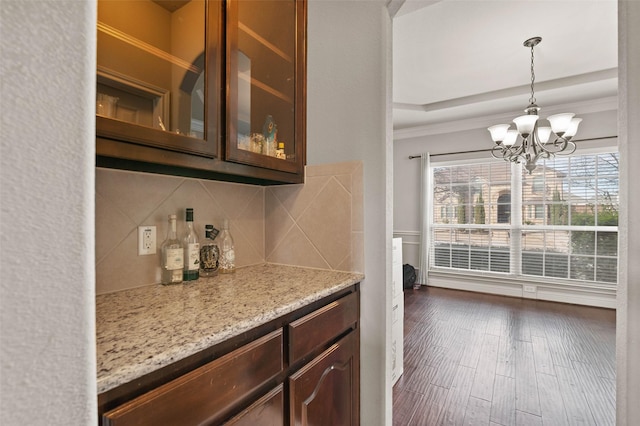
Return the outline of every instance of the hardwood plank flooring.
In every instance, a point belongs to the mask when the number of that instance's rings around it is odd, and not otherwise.
[[[404,373],[393,388],[393,426],[429,426],[452,425],[516,426],[615,425],[615,314],[613,310],[428,287],[405,291],[404,340],[405,344]]]

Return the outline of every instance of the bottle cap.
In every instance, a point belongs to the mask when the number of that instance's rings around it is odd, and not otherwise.
[[[213,227],[215,226],[208,224],[206,225],[205,226],[205,234],[206,238],[209,238],[213,240],[218,236],[219,232],[219,230]]]
[[[187,208],[186,211],[186,221],[193,221],[193,208]]]

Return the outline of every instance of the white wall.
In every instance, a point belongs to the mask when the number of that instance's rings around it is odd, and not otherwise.
[[[94,156],[95,136],[93,112],[95,108],[95,3],[90,1],[0,1],[0,73],[2,80],[1,109],[1,225],[0,364],[0,425],[68,425],[97,424],[95,355],[94,246]]]
[[[619,8],[619,105],[620,115],[619,138],[621,195],[620,236],[620,249],[617,324],[617,425],[636,425],[640,416],[640,365],[637,361],[640,357],[640,262],[640,218],[637,213],[640,209],[640,201],[636,179],[640,179],[640,146],[634,135],[640,134],[640,82],[638,78],[640,70],[640,29],[637,24],[640,20],[640,1],[618,1]]]
[[[361,425],[374,425],[391,424],[391,394],[390,365],[387,354],[390,343],[390,288],[385,285],[391,281],[391,187],[392,165],[391,142],[387,132],[390,127],[389,104],[390,100],[391,22],[384,1],[353,1],[309,0],[308,69],[307,91],[308,95],[307,128],[308,160],[309,165],[359,160],[364,162],[364,206],[365,278],[361,288]]]

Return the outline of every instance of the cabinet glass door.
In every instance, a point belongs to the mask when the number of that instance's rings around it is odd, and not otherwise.
[[[305,64],[305,34],[306,14],[304,1],[288,0],[229,0],[227,8],[228,102],[226,160],[277,170],[302,174],[305,160],[304,140],[305,136],[304,110]]]
[[[213,157],[217,154],[221,97],[220,88],[221,48],[221,3],[217,1],[193,0],[99,0],[97,31],[97,79],[96,118],[97,136]]]

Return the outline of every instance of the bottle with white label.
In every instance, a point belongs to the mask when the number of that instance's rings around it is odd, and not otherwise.
[[[220,254],[219,267],[218,269],[219,273],[224,274],[234,273],[236,269],[235,262],[235,253],[234,242],[229,229],[229,224],[227,219],[224,219],[222,231],[220,235]]]
[[[183,280],[183,264],[184,254],[182,244],[177,237],[176,222],[176,214],[172,214],[168,216],[169,220],[169,227],[167,237],[161,245],[161,267],[162,271],[161,276],[161,281],[164,285],[181,283]]]
[[[197,280],[199,277],[199,269],[200,263],[199,259],[200,255],[200,248],[198,238],[193,225],[193,208],[186,208],[186,230],[182,241],[184,250],[184,267],[183,280],[188,281]]]

